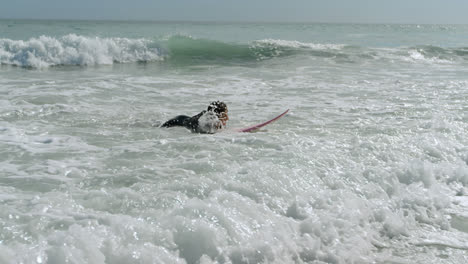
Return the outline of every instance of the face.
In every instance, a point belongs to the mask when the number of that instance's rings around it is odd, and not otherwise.
[[[226,123],[229,119],[228,115],[228,111],[226,108],[226,111],[221,113],[220,113],[218,117],[221,122],[224,125],[222,126],[226,126]]]

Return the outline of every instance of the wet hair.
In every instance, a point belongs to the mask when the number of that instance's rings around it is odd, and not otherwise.
[[[226,111],[227,111],[227,107],[225,103],[220,101],[213,101],[215,102],[211,102],[207,109],[209,111],[213,111],[218,114],[222,113]]]

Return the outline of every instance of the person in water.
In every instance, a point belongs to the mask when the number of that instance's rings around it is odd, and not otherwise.
[[[194,116],[190,117],[185,115],[180,115],[176,117],[165,122],[161,127],[168,127],[181,126],[186,128],[196,133],[214,133],[219,130],[224,128],[226,126],[226,122],[229,120],[227,107],[225,103],[220,101],[211,102],[207,109]]]

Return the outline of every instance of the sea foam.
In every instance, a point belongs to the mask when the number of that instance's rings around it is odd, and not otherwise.
[[[89,37],[70,34],[58,38],[47,36],[41,36],[38,38],[32,38],[26,41],[20,40],[0,39],[0,63],[3,64],[25,67],[41,68],[60,65],[94,65],[145,61],[154,61],[164,59],[159,49],[151,47],[151,41],[144,39],[112,38]]]
[[[270,39],[262,39],[264,40],[259,40],[255,42],[256,44],[271,45],[275,45],[281,47],[300,48],[308,49],[321,50],[340,50],[347,46],[343,44],[335,44],[327,43],[329,44],[317,43],[308,43],[297,41],[292,40]]]

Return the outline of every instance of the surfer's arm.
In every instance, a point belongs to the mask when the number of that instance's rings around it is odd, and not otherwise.
[[[190,118],[189,116],[181,115],[180,115],[176,117],[167,121],[163,124],[162,123],[161,127],[168,127],[181,126],[185,126],[187,122]]]

